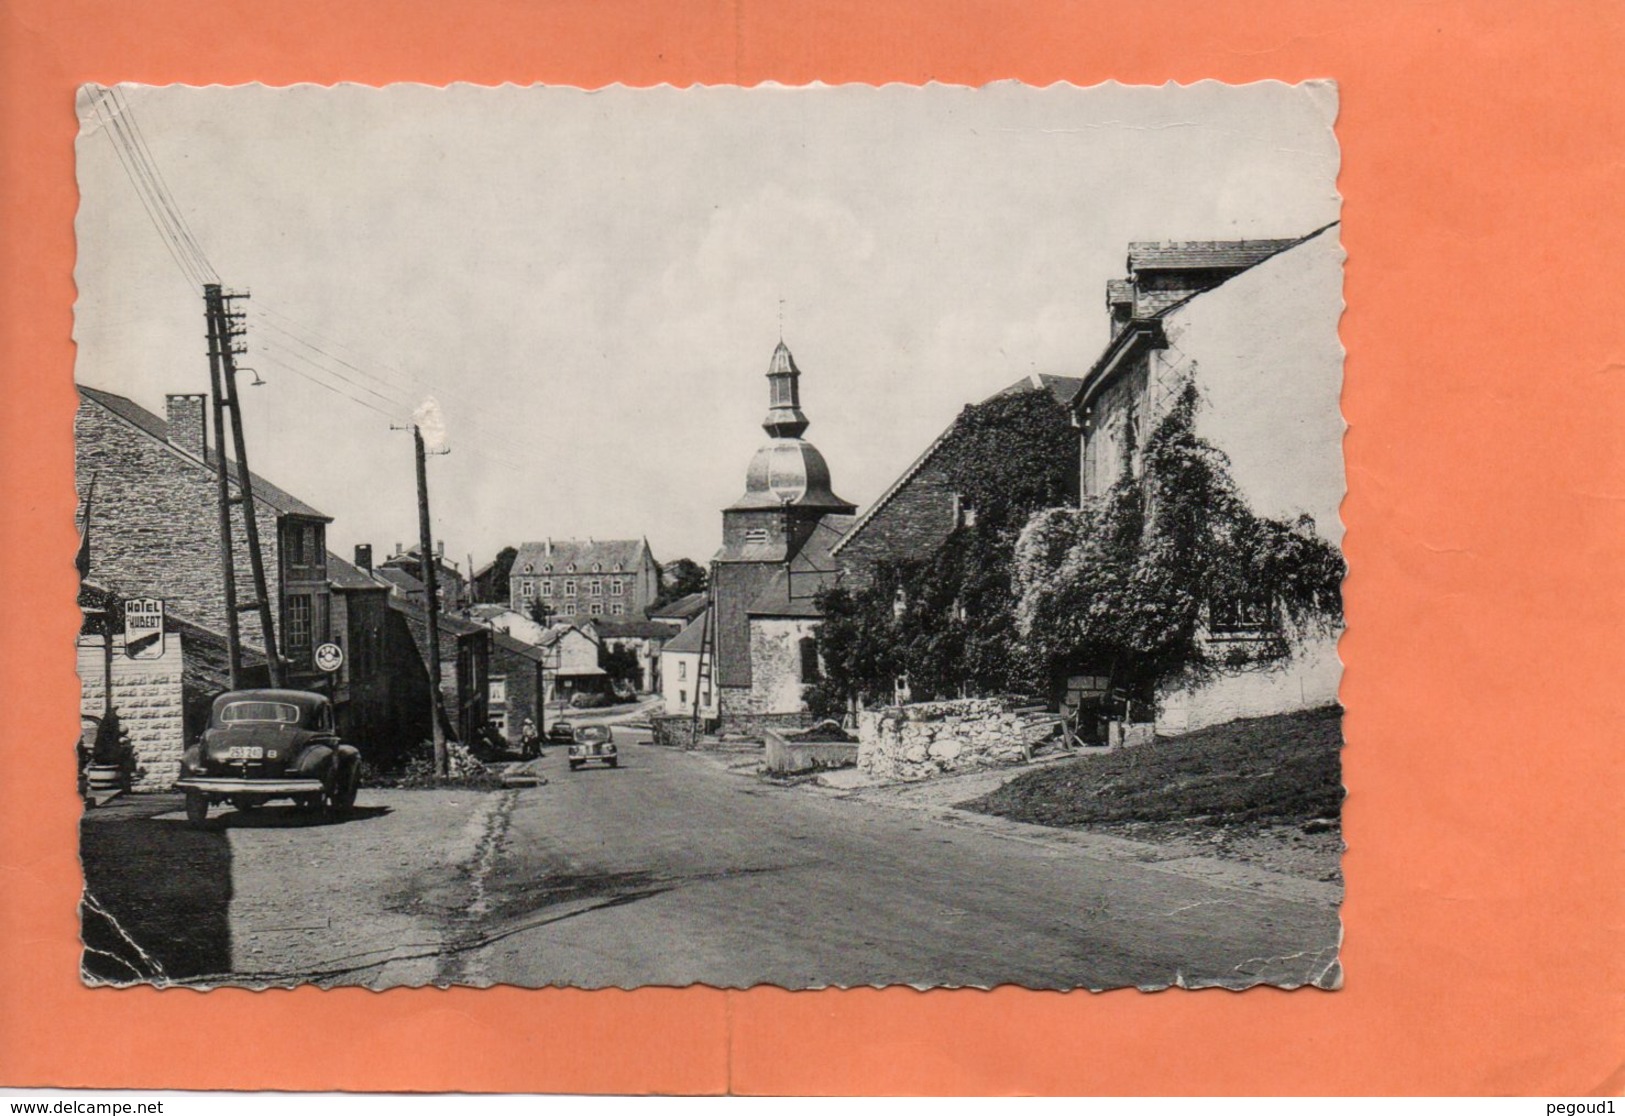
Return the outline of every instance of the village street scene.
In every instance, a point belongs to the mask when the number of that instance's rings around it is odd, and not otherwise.
[[[1342,268],[1330,85],[1251,87],[730,90],[82,89],[76,453],[80,604],[83,979],[96,984],[610,987],[1340,987],[1341,817]]]

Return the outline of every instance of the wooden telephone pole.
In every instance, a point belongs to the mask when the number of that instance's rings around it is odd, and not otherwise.
[[[226,293],[217,283],[204,285],[215,437],[214,445],[222,569],[227,626],[230,686],[234,690],[243,688],[243,661],[239,613],[258,611],[271,686],[281,688],[285,683],[284,665],[278,651],[273,612],[258,533],[251,473],[248,466],[236,379],[235,356],[245,351],[236,340],[245,334],[244,312],[229,309],[233,302],[248,297],[245,293]],[[254,598],[240,603],[238,599],[231,507],[240,507],[254,588]],[[232,494],[225,413],[229,408],[231,437],[237,471],[237,493]]]
[[[426,474],[426,450],[421,428],[415,421],[413,427],[420,534],[420,570],[426,593],[426,619],[430,684],[432,735],[435,772],[440,776],[447,776],[449,766],[447,745],[441,721],[443,709],[438,622],[439,607],[436,564],[432,546],[432,534]]]

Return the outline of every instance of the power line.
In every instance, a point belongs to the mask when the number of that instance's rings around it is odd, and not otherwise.
[[[211,281],[218,282],[219,278],[185,220],[181,215],[159,164],[152,155],[138,117],[134,113],[122,91],[115,87],[110,90],[116,102],[123,107],[123,118],[128,121],[147,164],[156,176],[160,189],[160,198],[166,201],[168,210]]]
[[[171,251],[185,257],[190,279],[200,287],[206,278],[218,282],[213,269],[180,213],[144,143],[136,133],[137,122],[128,106],[113,90],[98,85],[92,95],[92,100],[107,126],[105,130],[125,166],[126,171],[160,233],[171,247]]]
[[[199,289],[202,285],[201,277],[195,273],[189,263],[160,220],[143,190],[111,123],[104,114],[103,106],[94,93],[91,96],[91,108],[103,122],[103,133],[108,135],[119,161],[155,229],[188,283]]]

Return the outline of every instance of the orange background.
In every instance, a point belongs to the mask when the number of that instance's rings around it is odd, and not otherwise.
[[[0,0],[0,224],[3,228],[0,568],[9,587],[0,622],[0,1084],[69,1086],[642,1092],[1571,1093],[1625,1089],[1625,811],[1620,724],[1625,483],[1625,320],[1621,145],[1625,132],[1625,8],[1607,2],[1029,2],[672,3],[668,0],[327,0],[205,4],[194,0]],[[1247,80],[1326,77],[1340,81],[1346,276],[1347,555],[1346,986],[1341,992],[1088,993],[857,991],[316,991],[87,990],[78,983],[76,821],[69,742],[75,735],[71,343],[74,89],[79,82],[383,82],[723,83]]]

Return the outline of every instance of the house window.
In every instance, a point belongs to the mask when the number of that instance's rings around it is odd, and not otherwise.
[[[576,596],[577,585],[573,578],[565,581],[563,586],[564,590],[565,597],[572,597]]]
[[[686,670],[687,664],[686,660],[678,662],[678,679],[681,681],[686,679]]]
[[[589,594],[593,596],[602,596],[604,587],[602,580],[594,578],[589,582]]]
[[[507,700],[506,683],[505,676],[492,676],[488,684],[488,701],[493,704],[505,704]]]
[[[287,597],[287,614],[285,628],[286,635],[284,652],[295,665],[303,667],[310,665],[312,646],[312,597],[307,594],[298,594]]]
[[[687,705],[687,695],[686,690],[680,688],[678,693],[679,701],[679,705]]]
[[[818,682],[821,675],[818,658],[816,640],[811,637],[805,637],[800,640],[800,668],[801,682],[810,684]]]
[[[532,582],[526,581],[521,583],[521,597],[525,599],[529,599],[533,597],[534,586]]]
[[[575,616],[577,612],[576,606],[573,602],[569,602],[564,605],[563,614],[567,616]]]
[[[619,578],[611,579],[610,586],[610,593],[617,596],[624,595],[624,584],[623,580]]]
[[[597,616],[603,615],[604,611],[603,603],[598,601],[594,601],[590,603],[590,615]]]
[[[1272,602],[1267,598],[1255,596],[1230,596],[1217,598],[1210,602],[1208,627],[1210,634],[1217,635],[1247,636],[1267,634],[1274,630]]]
[[[601,572],[602,568],[601,563],[595,562],[592,567],[592,572],[596,573]]]
[[[618,616],[625,614],[625,607],[623,603],[618,601],[610,603],[610,614]]]
[[[523,572],[526,574],[530,574],[534,572],[533,565],[532,563],[526,563],[523,568]]]
[[[544,579],[540,584],[540,595],[543,597],[551,597],[553,594],[552,590],[553,586],[550,579]]]

